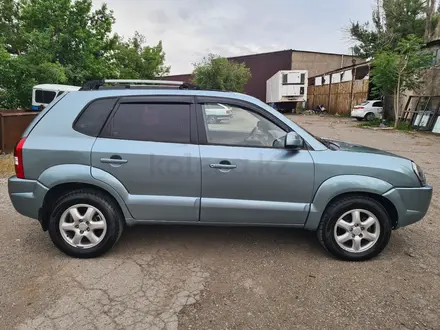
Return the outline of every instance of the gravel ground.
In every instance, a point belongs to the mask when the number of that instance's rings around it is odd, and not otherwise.
[[[65,256],[55,249],[46,233],[40,231],[39,224],[15,213],[9,201],[5,179],[0,180],[1,223],[0,232],[0,329],[224,329],[403,329],[440,329],[440,230],[437,186],[440,187],[440,136],[362,129],[349,119],[311,116],[293,116],[294,120],[315,134],[380,148],[412,158],[425,169],[429,183],[434,186],[433,200],[428,214],[423,221],[412,226],[395,231],[386,250],[374,260],[361,263],[340,262],[328,256],[319,245],[313,233],[297,230],[274,228],[229,228],[162,226],[129,228],[114,249],[103,257],[91,260],[77,260]]]

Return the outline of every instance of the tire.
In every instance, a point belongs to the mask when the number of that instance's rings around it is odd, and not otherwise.
[[[208,124],[213,124],[217,123],[217,118],[214,116],[208,116],[207,121]]]
[[[368,113],[367,113],[364,118],[366,119],[364,120],[370,121],[374,120],[376,118],[374,114],[375,113],[370,113],[372,112]]]
[[[110,250],[118,241],[122,233],[124,226],[123,216],[119,208],[113,200],[105,195],[97,191],[89,189],[80,189],[68,193],[59,198],[54,207],[50,216],[48,229],[50,237],[56,247],[67,255],[78,258],[92,258],[100,256]],[[73,219],[68,210],[77,210],[80,216],[83,211],[93,210],[94,220],[86,223],[85,219],[87,219],[86,212],[78,225],[73,225],[76,223]],[[77,237],[81,236],[79,243],[83,245],[82,247],[75,246],[68,242],[69,236],[73,236]],[[84,235],[92,234],[99,239],[94,243]],[[60,229],[60,222],[68,226],[72,229],[68,231]],[[93,226],[98,226],[98,224],[106,229],[93,229]],[[80,229],[84,229],[82,234],[77,233]],[[90,246],[86,246],[88,241]],[[73,222],[67,222],[68,219]],[[87,228],[81,227],[82,226],[87,226]]]
[[[391,223],[390,218],[386,210],[380,203],[373,199],[366,196],[358,195],[352,195],[332,202],[326,209],[322,217],[317,233],[318,239],[323,247],[329,252],[339,259],[351,261],[361,261],[370,259],[376,256],[385,248],[389,241],[391,234]],[[347,214],[344,218],[346,223],[350,223],[350,216],[354,218],[350,212],[359,210],[361,215],[361,220],[366,224],[365,217],[372,218],[376,223],[365,230],[366,226],[359,225],[357,229],[351,226],[349,231],[337,225],[342,215]],[[350,240],[344,243],[338,243],[335,236],[342,237],[346,232]],[[355,240],[360,239],[360,247],[359,251],[353,252]],[[375,230],[377,239],[369,241],[372,236],[370,232]],[[368,247],[369,243],[373,245]],[[366,239],[367,235],[370,239]],[[362,241],[364,245],[362,248]]]
[[[356,118],[357,121],[363,121],[364,118]]]

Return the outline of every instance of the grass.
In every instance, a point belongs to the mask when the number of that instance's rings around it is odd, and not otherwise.
[[[14,171],[15,171],[14,166],[12,153],[7,155],[0,155],[0,176],[8,176],[13,175]]]
[[[373,119],[375,120],[362,122],[357,126],[362,127],[379,127],[379,126],[381,122],[381,120],[379,119]]]
[[[359,123],[358,127],[379,127],[381,123],[381,120],[379,119],[373,119],[375,120],[363,122]],[[413,129],[411,126],[411,124],[407,122],[403,122],[399,121],[396,129],[398,130],[405,131],[412,131]],[[388,122],[388,121],[383,124],[388,127],[392,127],[394,126],[394,122]]]
[[[397,127],[398,130],[408,131],[412,131],[414,129],[411,126],[411,124],[407,122],[400,122],[399,120]]]

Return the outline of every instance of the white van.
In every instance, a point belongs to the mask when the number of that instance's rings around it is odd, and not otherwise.
[[[72,91],[76,91],[81,88],[77,86],[68,85],[54,84],[40,84],[42,85],[37,85],[33,87],[32,96],[32,110],[40,110],[45,107],[50,103],[58,96],[65,92]]]

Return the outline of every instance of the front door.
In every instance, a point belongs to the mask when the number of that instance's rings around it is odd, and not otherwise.
[[[202,173],[202,193],[200,221],[214,223],[272,224],[301,225],[305,223],[308,214],[313,192],[314,174],[313,160],[308,150],[289,151],[283,148],[283,139],[289,129],[278,123],[276,118],[266,118],[264,112],[242,105],[238,106],[224,99],[222,103],[232,109],[232,116],[228,121],[219,123],[207,123],[205,111],[210,106],[210,102],[199,99],[198,118],[199,136],[206,139],[200,147]]]
[[[92,176],[98,169],[109,173],[122,183],[127,191],[127,195],[123,197],[133,217],[137,220],[164,221],[199,221],[200,188],[201,184],[199,148],[191,132],[191,118],[194,113],[193,97],[125,97],[120,101],[102,133],[97,139],[92,149]]]

